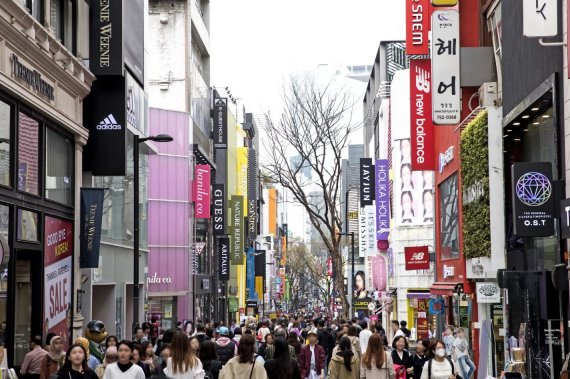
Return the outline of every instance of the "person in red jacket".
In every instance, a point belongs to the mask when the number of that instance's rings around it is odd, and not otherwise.
[[[309,344],[303,348],[299,357],[299,364],[301,372],[301,379],[324,379],[324,372],[326,361],[326,356],[324,348],[317,344],[318,336],[315,330],[311,330],[308,334]]]

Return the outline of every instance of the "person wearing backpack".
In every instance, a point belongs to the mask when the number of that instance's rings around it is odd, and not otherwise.
[[[395,379],[395,374],[391,354],[386,351],[383,344],[382,337],[378,334],[372,334],[367,342],[367,346],[361,362],[360,371],[360,379]]]
[[[219,379],[219,374],[223,367],[221,361],[217,359],[216,348],[216,344],[211,341],[204,341],[200,348],[199,357],[202,363],[205,374],[205,379]]]
[[[424,365],[421,377],[421,379],[461,379],[457,375],[456,369],[451,359],[446,354],[446,344],[441,340],[435,340],[430,344],[430,349],[433,355],[433,358],[427,361]]]
[[[237,355],[238,349],[237,344],[233,340],[229,339],[229,331],[227,327],[220,327],[219,332],[220,336],[216,342],[216,352],[219,360],[221,361],[222,365],[225,365],[229,360]]]

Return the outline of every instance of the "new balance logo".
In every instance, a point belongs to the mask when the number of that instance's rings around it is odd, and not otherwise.
[[[411,258],[410,260],[411,262],[418,261],[424,261],[424,257],[425,253],[421,252],[417,253],[414,253]]]
[[[118,123],[112,114],[109,114],[108,116],[97,125],[97,130],[120,130],[122,129],[122,125],[118,124]]]

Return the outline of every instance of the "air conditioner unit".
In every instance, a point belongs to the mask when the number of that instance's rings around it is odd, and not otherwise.
[[[496,82],[486,82],[480,87],[478,92],[479,96],[479,107],[484,108],[492,107],[496,106],[498,101],[497,92],[497,86]]]

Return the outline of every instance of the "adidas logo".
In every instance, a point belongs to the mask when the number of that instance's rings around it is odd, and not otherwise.
[[[112,114],[110,114],[96,126],[97,130],[120,130],[122,129],[122,125],[118,124],[116,120]]]

